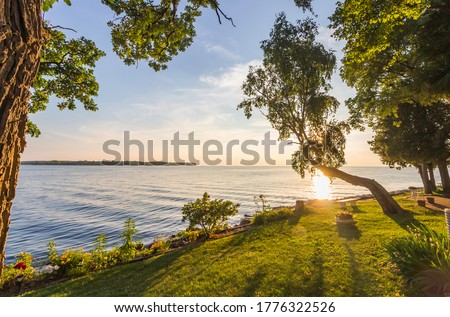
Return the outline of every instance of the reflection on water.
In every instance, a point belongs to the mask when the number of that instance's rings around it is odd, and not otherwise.
[[[318,171],[316,175],[312,177],[313,184],[314,186],[315,198],[320,199],[330,199],[331,197],[330,179],[329,178],[324,176],[322,172]]]

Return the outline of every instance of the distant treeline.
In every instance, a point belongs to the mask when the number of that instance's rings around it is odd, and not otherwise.
[[[94,166],[104,165],[113,166],[195,166],[195,163],[185,162],[173,162],[155,161],[151,162],[129,161],[89,161],[85,160],[79,161],[69,161],[53,160],[48,161],[24,161],[20,164],[25,165],[71,165]]]

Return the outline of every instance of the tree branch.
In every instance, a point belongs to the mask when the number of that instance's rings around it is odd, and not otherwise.
[[[221,17],[225,18],[226,20],[230,21],[230,23],[234,26],[232,27],[236,27],[232,18],[225,14],[221,9],[217,1],[215,0],[211,0],[212,4],[213,4],[213,8],[215,11],[218,18],[219,23],[222,24]]]
[[[58,29],[69,30],[76,33],[78,32],[74,29],[66,27],[63,27],[59,25],[52,25],[48,28],[51,29]]]

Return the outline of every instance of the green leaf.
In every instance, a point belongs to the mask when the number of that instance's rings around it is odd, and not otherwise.
[[[45,12],[49,11],[53,6],[56,3],[60,1],[58,0],[43,0],[42,5],[42,11]],[[71,1],[69,0],[64,0],[64,1],[67,5],[71,6]]]

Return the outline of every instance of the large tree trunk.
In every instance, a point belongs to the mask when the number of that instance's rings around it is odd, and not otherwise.
[[[374,180],[357,176],[352,175],[339,170],[335,168],[328,167],[320,165],[317,165],[316,168],[322,172],[325,176],[338,178],[349,183],[353,185],[358,186],[366,187],[373,195],[380,205],[384,213],[400,213],[405,212],[400,206],[393,198],[386,189]]]
[[[439,162],[438,167],[440,174],[441,181],[444,195],[449,196],[450,196],[450,178],[446,160],[442,162]]]
[[[436,183],[434,175],[434,168],[432,163],[428,163],[427,166],[429,174],[430,184],[431,189],[432,191],[436,191],[437,189]]]
[[[424,193],[427,194],[432,194],[432,189],[430,183],[428,171],[427,166],[427,164],[420,164],[418,168],[419,170],[424,188]]]
[[[20,156],[24,149],[30,88],[39,68],[39,57],[42,44],[42,27],[41,0],[0,0],[0,278],[2,273],[5,256],[6,241],[10,222],[10,214],[12,203],[14,198],[20,164]]]

